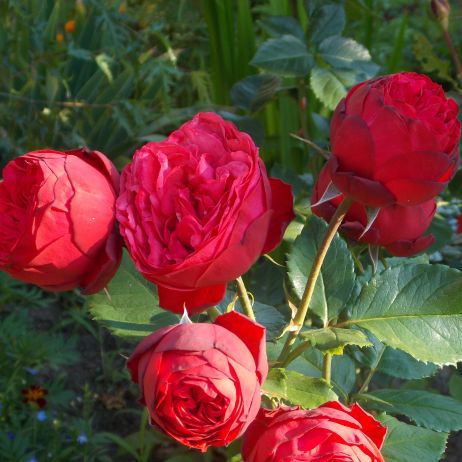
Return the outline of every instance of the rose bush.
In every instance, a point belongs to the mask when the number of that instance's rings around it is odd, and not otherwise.
[[[260,387],[266,377],[268,369],[265,346],[265,329],[237,312],[231,312],[218,317],[213,324],[180,324],[163,328],[146,337],[136,348],[127,362],[133,381],[139,384],[142,403],[146,405],[153,425],[183,444],[205,451],[210,446],[226,445],[242,434],[258,412],[261,400]]]
[[[435,241],[432,235],[423,235],[430,225],[436,210],[436,201],[432,199],[419,205],[406,207],[397,205],[392,205],[381,209],[367,232],[363,233],[368,223],[368,217],[364,206],[356,202],[351,205],[340,227],[341,232],[351,239],[368,244],[383,246],[392,254],[396,256],[409,256],[427,249]],[[327,221],[331,219],[344,197],[340,195],[328,201],[318,203],[321,199],[331,181],[328,166],[324,166],[321,172],[313,190],[311,200],[313,213],[323,218]]]
[[[439,194],[452,178],[459,164],[460,123],[457,118],[458,106],[454,100],[446,98],[443,89],[426,76],[413,73],[400,73],[395,75],[383,76],[355,85],[338,105],[331,121],[331,147],[333,155],[329,162],[332,179],[338,189],[361,204],[373,207],[381,207],[395,204],[402,205],[417,205],[427,201]]]
[[[113,164],[100,152],[80,149],[62,152],[51,150],[41,150],[28,153],[13,160],[5,167],[0,185],[0,268],[17,279],[35,284],[47,290],[64,291],[79,287],[87,294],[98,292],[104,287],[118,269],[122,255],[121,240],[115,229],[115,201],[118,190],[119,176]]]
[[[261,409],[257,417],[248,429],[243,438],[242,455],[244,462],[291,462],[295,461],[320,462],[340,461],[345,462],[385,462],[379,450],[383,444],[386,433],[386,429],[371,415],[365,412],[358,404],[353,404],[350,409],[338,402],[329,402],[315,409],[309,410],[303,410],[297,407],[281,406],[274,410]]]
[[[279,244],[286,226],[294,218],[291,187],[279,180],[268,178],[265,167],[250,136],[237,130],[233,124],[212,113],[200,113],[163,141],[147,143],[135,153],[132,161],[123,171],[121,181],[121,194],[117,201],[117,218],[128,249],[139,271],[149,280],[157,284],[161,307],[182,313],[184,304],[190,313],[198,312],[221,301],[225,293],[226,283],[245,273],[261,254],[269,252]]]

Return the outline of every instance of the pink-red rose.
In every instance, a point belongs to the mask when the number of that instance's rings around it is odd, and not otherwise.
[[[268,369],[266,357],[264,328],[234,311],[217,317],[214,324],[180,324],[163,328],[150,335],[139,344],[127,362],[133,381],[139,384],[142,404],[146,405],[153,426],[185,445],[205,451],[210,446],[225,446],[242,434],[257,414],[261,402],[260,387],[266,377]]]
[[[49,290],[60,291],[81,287],[86,294],[94,293],[102,289],[116,272],[122,255],[121,240],[115,230],[115,204],[118,188],[119,176],[113,164],[100,152],[82,149],[63,152],[48,150],[41,150],[28,153],[9,162],[3,172],[3,179],[0,183],[0,268],[19,280],[35,284]]]
[[[190,313],[198,312],[221,301],[225,293],[226,283],[245,273],[262,253],[269,252],[279,244],[286,226],[294,218],[291,187],[279,180],[268,178],[265,167],[250,136],[237,130],[235,126],[213,113],[200,113],[163,141],[147,143],[135,153],[132,161],[123,171],[121,181],[121,194],[117,201],[117,218],[128,249],[139,271],[158,286],[160,305],[164,308],[181,313],[185,304]]]
[[[406,207],[395,205],[381,208],[378,214],[368,231],[364,233],[369,220],[364,206],[356,202],[351,205],[340,227],[340,231],[351,239],[368,244],[383,246],[392,254],[396,256],[409,256],[425,250],[435,241],[432,235],[424,235],[430,225],[436,210],[436,201],[432,199],[419,205]],[[323,196],[331,181],[328,168],[326,165],[321,172],[313,190],[311,200],[313,213],[329,222],[344,197],[340,195],[328,201],[317,204]]]
[[[356,403],[350,409],[338,402],[329,402],[316,409],[304,410],[283,406],[273,410],[262,409],[243,437],[242,455],[244,462],[327,462],[333,461],[352,462],[385,462],[380,452],[387,430],[371,415],[367,413]]]
[[[454,100],[446,98],[442,88],[425,76],[413,73],[400,73],[380,77],[361,83],[350,90],[345,99],[340,102],[331,121],[331,147],[333,155],[329,162],[333,182],[341,192],[358,202],[371,207],[381,207],[396,204],[405,206],[421,204],[433,198],[441,192],[452,178],[459,164],[460,123],[457,118],[458,107]]]

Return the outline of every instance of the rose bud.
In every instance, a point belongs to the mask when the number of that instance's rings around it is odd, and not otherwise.
[[[419,205],[406,207],[395,205],[381,208],[368,231],[364,233],[369,221],[365,207],[356,201],[351,205],[339,230],[350,239],[369,244],[383,246],[392,254],[396,256],[409,256],[424,251],[435,241],[432,235],[422,236],[430,225],[436,210],[436,201],[432,199]],[[322,170],[313,190],[311,200],[313,213],[329,222],[344,197],[342,194],[328,201],[319,203],[331,181],[328,168],[326,165]]]
[[[329,164],[333,182],[340,191],[358,202],[371,207],[381,207],[395,204],[408,206],[421,204],[437,196],[447,185],[452,178],[459,164],[460,123],[457,118],[458,107],[455,101],[446,97],[441,86],[433,82],[426,76],[413,73],[401,73],[393,75],[384,76],[360,83],[351,89],[335,110],[331,123],[331,146],[332,154]]]
[[[206,451],[209,446],[225,446],[242,434],[257,414],[261,402],[260,387],[266,377],[268,370],[265,346],[265,329],[237,312],[230,312],[216,318],[214,324],[198,323],[181,324],[165,327],[149,335],[136,347],[127,364],[134,382],[139,384],[141,395],[140,402],[147,407],[152,425],[184,445]]]
[[[309,410],[303,410],[297,407],[291,408],[286,406],[282,406],[274,410],[261,409],[257,417],[249,427],[243,438],[242,457],[244,462],[282,462],[303,461],[329,462],[333,461],[356,462],[385,462],[380,452],[387,430],[371,415],[366,412],[356,403],[350,409],[338,402],[329,402],[315,409]]]
[[[148,143],[135,152],[132,162],[124,169],[121,179],[121,193],[117,201],[117,217],[126,245],[137,268],[147,278],[158,286],[161,307],[181,314],[185,305],[189,313],[196,313],[220,302],[224,296],[227,283],[245,273],[261,254],[269,252],[279,244],[285,229],[294,216],[291,187],[279,180],[268,178],[265,167],[250,136],[237,130],[235,126],[213,113],[200,113],[168,137],[165,141]]]
[[[0,183],[0,268],[15,278],[52,291],[63,291],[80,287],[85,294],[95,293],[105,287],[118,268],[122,254],[122,242],[115,229],[115,202],[118,189],[119,176],[114,166],[101,152],[84,149],[62,152],[51,150],[41,150],[28,153],[10,161],[3,171],[3,179]]]

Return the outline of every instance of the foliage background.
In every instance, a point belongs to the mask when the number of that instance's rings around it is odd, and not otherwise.
[[[3,167],[9,159],[28,151],[46,147],[68,149],[83,145],[102,151],[122,169],[138,145],[161,138],[200,110],[214,110],[252,134],[271,173],[294,184],[297,211],[304,215],[313,179],[322,164],[322,157],[292,134],[316,141],[321,146],[328,148],[328,122],[332,109],[350,86],[374,75],[406,70],[425,73],[443,85],[459,103],[461,99],[461,81],[453,64],[440,27],[430,13],[429,2],[418,0],[352,0],[323,2],[314,0],[152,0],[0,0],[0,162]],[[224,460],[224,455],[216,451],[205,456],[185,454],[168,441],[146,429],[146,418],[136,404],[136,390],[130,386],[120,351],[129,355],[131,344],[114,338],[87,317],[87,302],[76,293],[51,295],[0,277],[0,399],[0,459],[18,462],[38,460],[148,460],[152,452],[159,461]],[[438,239],[430,258],[461,268],[460,238],[454,235],[454,219],[460,210],[462,182],[459,174],[443,200],[433,227]],[[437,389],[462,401],[462,376],[453,368],[445,368],[436,377],[419,378],[434,372],[409,374],[413,388]],[[49,390],[45,419],[34,406],[22,403],[21,390],[37,382]],[[462,45],[462,4],[453,0],[449,25],[451,35],[459,51]],[[273,257],[282,262],[284,251],[301,229],[301,222],[294,222],[286,237],[286,244]],[[397,358],[390,358],[379,372],[379,380],[398,386],[402,381],[385,368]],[[455,437],[450,441],[448,460],[456,460],[462,453],[462,443]],[[248,284],[256,289],[262,284],[261,276],[248,275]],[[271,294],[272,300],[284,297],[281,287]],[[265,282],[277,270],[265,266]],[[271,297],[263,290],[259,300]]]

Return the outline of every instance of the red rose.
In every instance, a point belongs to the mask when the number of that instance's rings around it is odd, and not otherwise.
[[[261,402],[260,387],[266,377],[268,369],[265,346],[265,329],[237,312],[231,312],[218,317],[213,324],[180,324],[163,328],[150,335],[139,344],[127,362],[133,381],[139,384],[141,395],[141,403],[147,406],[152,424],[171,437],[185,445],[206,451],[209,446],[223,446],[238,438],[256,416]]]
[[[351,89],[345,98],[339,103],[331,122],[331,143],[333,155],[329,163],[334,184],[344,193],[358,202],[371,207],[381,207],[394,204],[403,205],[418,205],[438,195],[452,178],[459,164],[460,123],[457,118],[458,107],[454,100],[446,98],[443,89],[425,76],[413,73],[402,73],[381,77],[361,83]]]
[[[283,406],[271,411],[262,409],[255,420],[249,427],[243,438],[242,455],[244,462],[329,462],[333,461],[352,462],[385,462],[380,452],[387,430],[371,415],[367,413],[356,403],[350,409],[338,402],[330,402],[312,410],[304,410]]]
[[[436,210],[436,201],[432,199],[419,205],[406,207],[397,205],[393,205],[381,208],[370,229],[362,236],[368,222],[368,218],[364,206],[356,202],[351,205],[340,228],[341,232],[351,239],[364,243],[383,246],[392,254],[396,256],[409,256],[427,249],[435,241],[432,235],[422,236],[430,225]],[[311,207],[313,212],[327,221],[331,219],[344,196],[340,195],[333,199]],[[331,182],[327,165],[321,172],[313,191],[311,199],[311,204],[316,204],[322,197],[326,189]]]
[[[118,187],[119,176],[112,163],[100,152],[81,149],[63,152],[48,150],[34,151],[14,159],[5,167],[0,185],[0,268],[19,280],[35,284],[49,290],[60,291],[81,287],[85,294],[95,293],[103,288],[115,273],[119,265],[122,253],[120,237],[115,233],[115,203]]]
[[[291,190],[290,186],[278,180],[268,179],[265,167],[250,136],[237,130],[235,126],[213,113],[200,113],[163,141],[148,143],[135,153],[132,162],[124,169],[121,180],[121,194],[117,201],[117,218],[128,249],[139,271],[149,280],[157,284],[161,307],[180,313],[185,305],[190,313],[198,312],[221,301],[225,293],[226,283],[245,273],[262,253],[267,253],[278,245],[287,225],[294,217]]]

